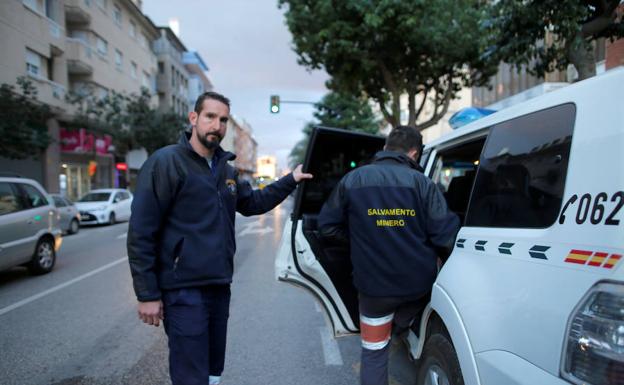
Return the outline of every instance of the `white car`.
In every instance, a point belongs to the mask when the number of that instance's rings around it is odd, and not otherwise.
[[[480,385],[624,385],[624,143],[624,69],[615,69],[493,114],[465,126],[426,146],[421,162],[426,174],[443,190],[450,208],[459,214],[462,223],[453,252],[441,269],[432,289],[430,303],[412,325],[407,338],[412,357],[420,362],[417,384]],[[318,234],[316,216],[338,180],[355,165],[364,164],[383,144],[383,138],[340,130],[314,129],[303,170],[322,177],[306,181],[298,188],[294,211],[286,225],[275,265],[276,279],[305,288],[321,302],[336,336],[359,333],[357,292],[353,289],[348,251],[326,245]]]
[[[98,189],[92,190],[75,203],[80,213],[80,218],[81,224],[114,224],[118,221],[124,221],[129,220],[131,212],[131,204],[133,196],[128,190],[122,189]]]

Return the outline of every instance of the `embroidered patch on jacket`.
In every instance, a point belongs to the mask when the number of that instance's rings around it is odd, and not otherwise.
[[[228,189],[231,194],[234,195],[238,192],[237,191],[236,181],[232,179],[227,179],[226,182],[225,182]]]

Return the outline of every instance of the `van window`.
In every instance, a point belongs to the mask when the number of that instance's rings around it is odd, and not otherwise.
[[[470,195],[475,178],[480,156],[484,146],[485,138],[481,138],[472,141],[438,151],[432,169],[432,180],[443,193],[446,199],[449,209],[457,214],[463,223],[468,205]]]
[[[0,215],[16,212],[23,209],[21,203],[10,184],[5,182],[0,182]]]
[[[492,127],[482,155],[466,220],[466,226],[525,228],[546,228],[553,224],[560,210],[564,189],[576,109],[573,104],[566,104],[540,111],[500,123]]]
[[[20,183],[19,186],[22,190],[27,202],[30,208],[35,208],[48,205],[49,204],[47,200],[43,194],[37,189],[31,185],[25,184]]]
[[[67,205],[67,204],[63,198],[56,196],[52,196],[53,200],[56,207],[66,207]]]

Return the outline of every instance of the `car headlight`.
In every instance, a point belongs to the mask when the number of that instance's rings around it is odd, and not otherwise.
[[[611,385],[624,384],[624,285],[608,282],[596,284],[585,296],[573,314],[567,329],[562,373],[565,378],[576,384]]]

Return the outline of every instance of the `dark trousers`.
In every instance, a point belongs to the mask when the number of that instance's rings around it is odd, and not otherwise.
[[[224,363],[226,342],[227,322],[229,316],[230,290],[230,285],[216,285],[194,288],[187,288],[167,291],[163,292],[164,318],[164,326],[168,337],[170,374],[173,385],[208,385],[210,377],[220,376],[224,368]]]
[[[423,296],[413,297],[370,297],[360,293],[359,298],[360,325],[361,329],[362,345],[360,375],[361,385],[388,385],[388,361],[392,326],[401,330],[407,330],[411,321],[424,307],[428,301]]]

